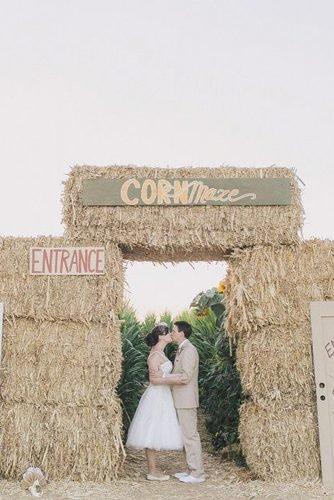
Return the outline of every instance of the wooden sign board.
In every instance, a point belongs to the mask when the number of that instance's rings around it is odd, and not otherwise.
[[[84,206],[139,206],[162,205],[172,206],[193,205],[287,205],[291,203],[290,180],[286,178],[217,178],[195,179],[141,179],[137,178],[117,179],[98,178],[83,180],[82,202]]]
[[[59,247],[55,248],[31,247],[30,252],[29,270],[31,275],[100,275],[105,273],[105,249],[102,247]]]
[[[316,301],[311,303],[311,314],[313,355],[316,389],[318,422],[322,476],[322,480],[325,485],[332,488],[334,487],[334,301]]]

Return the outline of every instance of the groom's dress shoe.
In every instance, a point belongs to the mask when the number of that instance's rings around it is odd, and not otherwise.
[[[200,478],[194,477],[190,475],[185,475],[187,476],[180,477],[179,479],[181,482],[193,484],[203,483],[205,480],[204,478]]]
[[[170,476],[168,475],[156,476],[149,474],[146,475],[147,479],[153,481],[164,481],[169,480]]]
[[[188,476],[188,473],[184,472],[178,472],[180,473],[175,473],[174,476],[175,478],[180,479],[182,477]]]

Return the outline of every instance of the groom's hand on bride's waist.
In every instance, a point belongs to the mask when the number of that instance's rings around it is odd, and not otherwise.
[[[150,374],[150,383],[153,384],[159,385],[165,383],[165,381],[166,379],[161,376],[157,375],[154,375]]]
[[[163,373],[161,370],[153,368],[150,368],[149,371],[149,379],[152,384],[161,384],[164,379],[163,378]]]
[[[151,373],[151,370],[150,372],[150,376],[149,376],[151,384],[162,385],[160,384],[169,385],[182,385],[186,383],[181,374],[167,374],[167,375],[160,372],[156,373]]]
[[[149,371],[149,377],[152,378],[161,378],[163,376],[163,372],[158,369],[156,369],[150,368]]]

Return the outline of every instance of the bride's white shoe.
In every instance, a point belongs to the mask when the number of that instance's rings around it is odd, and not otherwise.
[[[188,473],[184,472],[177,472],[179,473],[175,473],[174,476],[175,478],[180,479],[182,477],[184,477],[188,475]]]
[[[185,475],[187,476],[183,476],[179,479],[181,482],[193,484],[202,483],[205,481],[205,478],[200,478],[194,477],[190,475]]]
[[[151,474],[147,474],[147,479],[153,481],[164,481],[169,480],[170,476],[169,475],[155,476]]]

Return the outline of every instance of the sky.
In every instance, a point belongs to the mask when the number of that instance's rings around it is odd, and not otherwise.
[[[73,165],[85,164],[101,166],[112,164],[162,167],[199,166],[216,167],[224,164],[246,167],[285,166],[294,168],[304,183],[303,197],[306,219],[303,232],[305,239],[314,236],[333,239],[334,183],[333,153],[334,107],[334,32],[333,27],[334,5],[333,1],[285,0],[144,0],[0,0],[0,153],[1,157],[0,236],[61,235],[64,229],[61,220],[61,195],[66,175]],[[147,312],[168,309],[174,314],[188,306],[194,295],[216,284],[226,271],[223,264],[200,263],[193,270],[187,263],[165,267],[142,263],[127,265],[127,294],[141,317]]]

